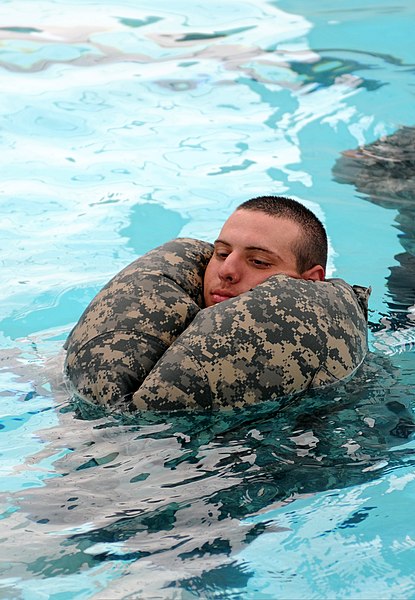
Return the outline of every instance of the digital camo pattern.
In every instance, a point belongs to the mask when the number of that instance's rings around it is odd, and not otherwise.
[[[213,410],[243,406],[271,399],[289,397],[294,394],[334,383],[351,376],[364,359],[367,351],[367,305],[370,289],[357,286],[353,288],[340,279],[318,282],[293,279],[284,275],[276,275],[249,292],[199,312],[193,321],[165,353],[133,397],[129,410]]]
[[[114,408],[119,405],[125,410],[126,404],[163,353],[191,322],[202,306],[203,275],[212,253],[212,244],[198,240],[182,238],[167,243],[140,257],[115,276],[97,295],[86,309],[65,343],[67,352],[65,370],[72,387],[77,395],[86,400]]]

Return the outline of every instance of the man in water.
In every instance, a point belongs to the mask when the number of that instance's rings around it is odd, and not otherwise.
[[[367,352],[366,319],[368,288],[355,289],[342,280],[324,282],[327,257],[327,237],[323,226],[314,214],[294,200],[277,197],[259,197],[241,204],[225,223],[214,246],[214,254],[206,266],[203,289],[205,306],[158,361],[146,379],[132,396],[131,410],[213,410],[238,408],[268,400],[279,399],[283,404],[291,395],[334,384],[351,376],[362,362]]]
[[[180,410],[184,408],[212,408],[210,383],[203,379],[205,367],[217,383],[230,389],[217,400],[221,406],[236,405],[248,390],[249,402],[267,398],[272,393],[281,395],[299,391],[306,385],[319,385],[340,377],[326,368],[327,359],[339,367],[338,372],[349,374],[363,357],[365,351],[366,327],[351,290],[347,290],[348,301],[355,319],[351,324],[347,310],[338,315],[335,300],[340,292],[335,286],[312,284],[324,280],[327,251],[327,239],[323,226],[313,213],[294,200],[276,197],[250,199],[238,207],[225,223],[216,242],[212,259],[210,244],[196,240],[174,240],[154,254],[150,253],[123,269],[93,300],[67,339],[66,373],[78,397],[117,410]],[[284,282],[271,284],[261,300],[261,294],[246,306],[234,307],[231,302],[225,302],[223,314],[215,310],[198,312],[198,307],[179,282],[192,276],[197,286],[205,269],[204,290],[205,306],[210,307],[255,288],[273,275],[285,274]],[[327,326],[320,336],[320,316],[326,324],[334,314],[339,337],[350,340],[345,352],[339,352]],[[295,357],[279,349],[287,343],[287,348],[298,348]],[[269,334],[273,339],[271,352],[264,339]],[[271,316],[273,312],[279,315],[278,327]],[[184,343],[171,344],[181,335]],[[310,380],[308,368],[311,364],[314,370]],[[321,305],[318,287],[325,297]],[[291,278],[310,281],[298,281],[293,287]],[[189,329],[201,325],[200,332]],[[308,349],[304,360],[304,348]],[[254,364],[247,365],[255,357]]]
[[[311,211],[297,201],[283,197],[265,196],[251,199],[241,204],[227,220],[214,244],[214,253],[206,269],[204,280],[204,296],[205,306],[209,307],[254,288],[272,275],[281,273],[299,279],[324,281],[327,258],[327,236],[324,226]]]

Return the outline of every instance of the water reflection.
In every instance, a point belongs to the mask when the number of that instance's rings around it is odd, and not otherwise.
[[[398,238],[405,251],[395,256],[398,265],[391,266],[387,283],[389,294],[388,304],[390,311],[380,326],[392,330],[415,325],[415,181],[414,177],[415,157],[415,127],[402,127],[397,132],[357,149],[346,151],[337,161],[333,169],[334,179],[340,183],[353,184],[358,192],[363,193],[363,198],[384,208],[398,211],[395,221],[399,233]]]
[[[268,531],[283,532],[265,516],[268,511],[320,492],[368,482],[413,459],[411,450],[398,448],[411,437],[415,423],[408,406],[414,387],[414,370],[402,375],[393,359],[372,356],[356,379],[336,389],[298,399],[280,413],[270,404],[226,416],[148,417],[140,423],[123,423],[104,416],[91,421],[80,419],[69,404],[62,409],[55,426],[35,418],[67,402],[67,394],[42,387],[43,401],[30,390],[37,373],[27,373],[27,357],[18,356],[12,364],[8,350],[8,367],[13,374],[25,370],[24,400],[14,398],[16,417],[3,421],[16,435],[10,449],[16,456],[17,439],[30,439],[30,446],[20,450],[7,483],[12,490],[3,514],[8,541],[0,549],[5,594],[15,597],[18,584],[26,578],[32,596],[46,582],[51,588],[44,595],[59,595],[63,584],[86,595],[97,572],[102,587],[119,572],[123,579],[110,584],[101,597],[170,597],[178,587],[200,597],[232,585],[235,598],[243,590],[252,573],[234,561],[235,554]],[[3,27],[0,32],[5,47],[2,68],[27,73],[50,69],[50,74],[62,73],[63,86],[77,90],[78,74],[88,72],[92,85],[106,84],[113,95],[72,93],[52,106],[66,114],[81,111],[80,145],[71,149],[80,164],[95,164],[96,156],[85,154],[83,132],[101,129],[88,119],[89,130],[81,126],[87,115],[108,105],[127,120],[114,122],[114,130],[128,136],[115,148],[132,149],[129,160],[119,163],[132,169],[139,147],[153,159],[154,166],[131,171],[130,180],[149,190],[161,184],[162,198],[183,187],[176,175],[182,169],[197,187],[206,173],[223,175],[238,170],[235,187],[228,180],[219,186],[226,200],[262,182],[264,164],[277,182],[286,181],[287,164],[300,162],[291,136],[308,121],[296,113],[298,100],[288,90],[329,89],[334,94],[323,114],[331,114],[336,103],[335,82],[374,91],[383,85],[379,80],[355,77],[368,69],[366,56],[361,62],[337,50],[322,52],[320,57],[298,41],[311,26],[300,17],[286,19],[268,3],[262,6],[257,21],[234,12],[254,5],[231,5],[228,18],[201,30],[178,18],[162,31],[163,16],[115,17],[100,21],[98,4],[91,9],[94,26],[58,27]],[[399,195],[398,222],[405,250],[389,278],[391,323],[410,322],[413,300],[413,212],[406,207],[406,193]],[[130,223],[118,232],[126,238],[126,246],[138,255],[163,241],[157,235],[176,237],[187,222],[179,213],[148,203],[132,206]],[[64,327],[98,290],[80,285],[54,302],[32,290],[35,301],[44,301],[47,308],[3,322],[10,337],[26,336],[53,325]],[[180,129],[180,139],[193,135],[179,165],[167,171],[158,156],[177,156],[176,138],[167,139],[159,112],[174,106],[179,107],[167,123]],[[202,89],[207,80],[210,93],[220,90],[211,105],[204,105],[206,121],[184,102],[186,90]],[[114,73],[131,66],[121,85],[114,85],[108,70],[99,75],[94,66],[119,64]],[[62,181],[49,164],[35,175],[62,190]],[[366,518],[369,508],[341,521],[343,529],[355,525]],[[225,83],[244,85],[245,95],[219,94]],[[240,178],[254,162],[240,156],[249,150],[258,163],[259,175],[249,171],[247,181]],[[31,78],[28,88],[38,90],[60,78]],[[37,128],[25,127],[44,138],[47,126],[57,124],[31,119]],[[114,179],[101,164],[98,176],[119,187],[121,178]],[[197,168],[194,139],[208,150]],[[146,97],[147,90],[156,92],[137,113],[137,96]],[[95,239],[103,225],[88,213]],[[297,541],[295,551],[306,554],[310,541]],[[237,135],[221,123],[234,120],[241,130]],[[29,217],[34,235],[47,227]],[[208,209],[218,213],[223,203],[217,196]],[[260,523],[245,523],[245,516],[265,515]],[[266,134],[250,134],[249,126],[260,129],[265,122]],[[110,147],[114,137],[105,145],[100,138],[91,149]],[[101,271],[101,253],[89,272]],[[131,100],[114,106],[116,94]],[[211,128],[209,118],[220,125],[221,134]],[[119,213],[107,213],[108,219],[118,223]],[[145,123],[138,147],[136,130]],[[158,104],[161,93],[172,104]],[[104,229],[103,244],[112,245]],[[290,116],[286,125],[280,116],[285,112]],[[28,172],[18,163],[16,173]],[[144,83],[136,88],[137,74]],[[271,130],[271,145],[264,144]],[[44,109],[48,97],[39,98]],[[65,70],[53,71],[58,62]],[[357,159],[358,170],[365,161]],[[194,99],[199,109],[201,96]],[[408,188],[408,204],[413,204]]]
[[[399,445],[407,441],[414,431],[415,423],[408,406],[412,382],[403,383],[401,373],[390,358],[372,355],[354,379],[338,387],[295,399],[281,412],[273,402],[236,412],[206,415],[143,415],[133,424],[105,417],[90,421],[78,419],[69,405],[61,412],[58,427],[43,432],[48,445],[30,460],[31,468],[66,447],[69,451],[54,462],[55,477],[45,480],[44,487],[18,492],[14,500],[21,509],[12,536],[17,544],[21,529],[33,528],[35,538],[48,539],[47,548],[43,542],[35,558],[31,547],[22,548],[18,566],[9,567],[8,576],[21,576],[22,562],[30,576],[69,575],[115,561],[125,565],[142,583],[151,586],[149,566],[163,571],[159,586],[183,586],[192,590],[203,573],[227,575],[230,571],[236,585],[242,586],[249,575],[232,564],[234,555],[266,531],[277,531],[276,525],[266,522],[242,524],[243,519],[318,492],[350,486],[373,480],[389,469],[412,460],[411,452],[399,450]]]
[[[153,203],[144,203],[133,206],[130,212],[130,216],[128,225],[119,231],[120,235],[127,238],[126,245],[134,251],[138,257],[171,239],[178,237],[182,229],[189,221],[176,212],[165,208],[159,204]]]
[[[328,88],[341,81],[346,82],[355,87],[360,87],[364,88],[368,91],[375,91],[386,84],[378,80],[367,78],[362,79],[356,76],[356,73],[360,73],[371,69],[371,65],[367,63],[363,63],[351,58],[341,57],[348,52],[344,50],[335,50],[335,55],[327,54],[327,50],[323,50],[322,53],[311,62],[291,62],[291,69],[298,74],[304,85],[312,84],[312,91],[320,87]]]

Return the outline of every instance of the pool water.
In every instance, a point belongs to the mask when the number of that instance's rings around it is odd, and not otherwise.
[[[415,83],[413,20],[415,9],[409,0],[317,0],[238,0],[204,3],[119,0],[46,0],[36,3],[12,0],[2,2],[0,36],[1,113],[0,117],[1,225],[0,351],[2,518],[0,597],[25,599],[190,598],[262,599],[289,598],[415,598],[415,529],[411,518],[415,492],[414,456],[415,352],[413,193],[378,197],[345,180],[341,154],[412,126]],[[179,235],[213,240],[232,209],[250,197],[271,193],[292,196],[313,209],[326,224],[330,238],[329,275],[372,288],[370,303],[370,357],[359,374],[347,384],[303,398],[278,413],[271,403],[234,414],[166,417],[130,424],[108,418],[82,419],[73,406],[61,376],[63,341],[93,296],[117,271],[151,248]],[[412,178],[411,160],[402,162],[402,180]]]

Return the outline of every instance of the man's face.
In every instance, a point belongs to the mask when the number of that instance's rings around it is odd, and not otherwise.
[[[300,227],[289,219],[271,216],[259,211],[239,209],[234,212],[225,223],[215,243],[214,253],[206,269],[204,281],[204,297],[206,308],[229,298],[237,296],[257,286],[274,274],[283,273],[296,278],[302,277],[297,268],[296,258],[292,250],[294,244],[300,235]]]

